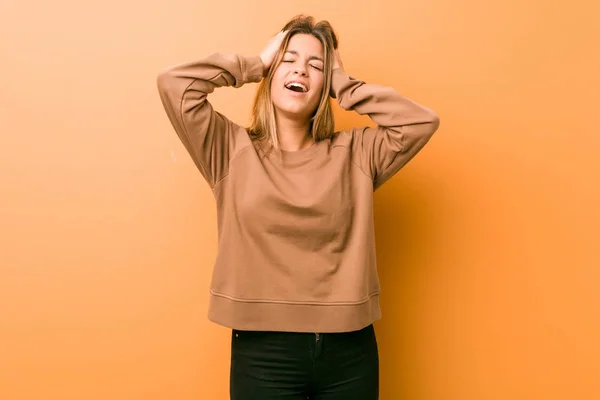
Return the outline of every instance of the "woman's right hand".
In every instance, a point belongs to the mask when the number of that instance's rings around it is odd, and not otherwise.
[[[275,55],[281,46],[287,32],[281,30],[277,35],[270,39],[268,43],[265,48],[261,51],[260,57],[264,65],[263,75],[265,75],[271,66],[274,60]]]

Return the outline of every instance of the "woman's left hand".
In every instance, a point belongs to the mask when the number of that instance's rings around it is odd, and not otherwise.
[[[339,53],[339,50],[335,49],[337,50],[334,50],[333,64],[333,69],[338,69],[338,68],[343,70],[343,63],[341,59],[341,57]]]

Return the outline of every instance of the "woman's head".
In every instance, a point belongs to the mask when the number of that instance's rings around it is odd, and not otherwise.
[[[299,16],[288,22],[282,30],[287,33],[265,78],[260,85],[255,99],[250,132],[255,139],[270,139],[274,146],[278,147],[278,139],[276,129],[276,116],[283,118],[294,119],[309,126],[310,132],[315,141],[326,139],[333,134],[334,122],[329,96],[331,85],[331,74],[333,62],[333,53],[338,44],[336,35],[327,20],[316,23],[312,17]]]

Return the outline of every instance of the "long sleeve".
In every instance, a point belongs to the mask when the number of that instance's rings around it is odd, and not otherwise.
[[[439,126],[439,118],[435,112],[415,102],[400,95],[392,88],[366,83],[351,77],[339,68],[333,71],[332,90],[332,96],[338,99],[340,106],[346,110],[353,110],[362,115],[367,114],[378,126],[373,128],[369,127],[351,129],[353,161],[368,175],[373,179],[374,191],[388,180],[419,152],[432,136]]]
[[[207,99],[207,95],[213,92],[215,88],[227,86],[239,87],[248,82],[258,82],[262,79],[264,66],[259,56],[245,57],[239,55],[215,53],[201,60],[178,65],[164,69],[157,77],[157,84],[161,100],[167,114],[177,134],[203,176],[213,188],[228,172],[229,161],[244,140],[244,132],[221,114],[215,111]]]

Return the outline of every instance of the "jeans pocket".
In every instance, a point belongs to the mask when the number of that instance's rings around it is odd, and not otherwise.
[[[231,348],[232,356],[260,357],[265,351],[265,347],[268,347],[269,343],[268,333],[260,331],[242,331],[233,329],[232,334],[232,344]]]

